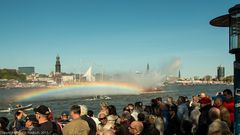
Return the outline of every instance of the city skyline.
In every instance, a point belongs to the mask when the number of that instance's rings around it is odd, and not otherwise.
[[[150,66],[150,70],[158,71],[166,68],[169,63],[177,63],[184,77],[201,76],[209,75],[216,76],[216,72],[217,66],[222,65],[225,67],[225,75],[233,75],[233,68],[232,63],[234,56],[228,53],[228,39],[227,28],[218,29],[209,25],[209,21],[216,16],[227,13],[228,9],[238,3],[238,0],[222,1],[187,1],[183,2],[177,1],[170,2],[162,1],[112,1],[108,0],[104,1],[72,1],[68,2],[60,1],[32,1],[16,1],[12,2],[6,1],[0,1],[0,17],[2,18],[0,24],[0,42],[1,46],[0,53],[0,57],[1,61],[0,68],[15,68],[23,66],[34,66],[37,72],[47,74],[54,70],[55,60],[57,53],[61,57],[62,71],[67,72],[81,73],[87,70],[88,66],[93,66],[96,72],[101,72],[103,69],[105,73],[145,71],[148,62]],[[176,69],[175,74],[180,70]]]

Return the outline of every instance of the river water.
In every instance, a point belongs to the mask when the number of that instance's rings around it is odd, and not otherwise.
[[[227,88],[233,90],[233,86],[231,85],[217,84],[219,85],[200,85],[184,86],[172,85],[164,86],[161,91],[152,93],[144,93],[136,95],[115,95],[109,96],[113,99],[107,101],[109,105],[115,105],[119,114],[122,111],[123,107],[127,105],[129,103],[134,103],[138,101],[142,101],[144,105],[149,105],[151,100],[152,99],[158,97],[162,97],[164,101],[169,96],[173,97],[175,101],[179,96],[187,96],[190,100],[193,95],[197,95],[198,93],[202,91],[206,92],[209,96],[215,96],[217,92],[222,91]],[[9,106],[9,104],[13,105],[20,104],[24,105],[33,104],[33,107],[43,104],[51,108],[55,116],[55,117],[61,114],[62,111],[68,111],[71,106],[74,105],[78,105],[82,104],[87,105],[88,109],[93,110],[95,115],[97,115],[99,108],[100,100],[96,100],[92,101],[87,100],[86,101],[87,97],[77,97],[79,98],[73,97],[75,98],[69,97],[62,98],[60,99],[51,97],[51,98],[43,100],[39,100],[15,102],[14,97],[18,96],[18,93],[24,91],[29,91],[29,89],[0,89],[0,109],[7,109]],[[8,113],[0,113],[0,116],[3,116],[12,117],[12,114]],[[28,113],[34,113],[30,111],[29,111]]]

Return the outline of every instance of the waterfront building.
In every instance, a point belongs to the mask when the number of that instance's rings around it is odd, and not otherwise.
[[[178,78],[181,79],[181,73],[179,69]]]
[[[69,83],[74,83],[76,79],[76,75],[72,74],[65,74],[67,75],[62,75],[62,81],[64,84]]]
[[[35,68],[33,67],[18,67],[18,73],[29,75],[36,73],[35,72]]]
[[[217,78],[220,82],[221,81],[224,79],[225,75],[225,68],[224,67],[220,65],[220,66],[217,67]]]
[[[62,82],[61,70],[61,66],[59,54],[58,56],[57,54],[55,68],[55,72],[54,79],[57,84],[61,84]]]
[[[60,59],[59,55],[57,55],[56,60],[55,69],[55,73],[61,73],[61,68]]]
[[[147,66],[147,73],[149,73],[150,67],[148,63]]]

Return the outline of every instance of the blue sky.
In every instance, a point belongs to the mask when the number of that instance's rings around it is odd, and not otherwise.
[[[209,75],[216,76],[216,67],[221,64],[225,66],[226,74],[232,75],[234,56],[228,53],[228,28],[217,28],[209,25],[209,21],[215,17],[227,13],[228,9],[238,3],[238,0],[201,0],[203,1],[189,0],[182,1],[176,0],[73,0],[69,1],[53,0],[0,0],[0,68],[16,68],[19,66],[35,66],[36,72],[43,73],[48,73],[54,70],[55,58],[58,53],[61,57],[62,71],[82,73],[86,70],[88,66],[93,65],[96,73],[103,69],[108,73],[135,71],[144,71],[148,62],[152,70],[158,70],[171,60],[177,58],[181,60],[181,66],[182,76],[188,77],[196,75],[200,76]]]

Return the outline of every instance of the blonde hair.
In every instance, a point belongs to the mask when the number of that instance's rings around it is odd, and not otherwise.
[[[86,105],[80,105],[81,115],[87,115],[88,109]]]

